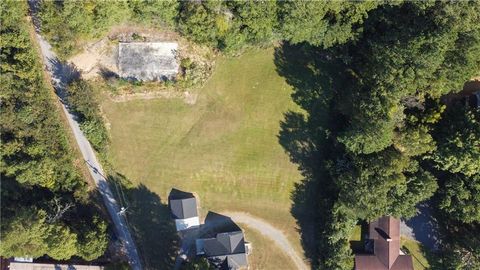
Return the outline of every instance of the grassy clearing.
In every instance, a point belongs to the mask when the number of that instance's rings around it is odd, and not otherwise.
[[[121,103],[116,103],[106,99],[103,104],[103,110],[111,126],[111,153],[115,168],[136,184],[143,184],[147,188],[160,196],[164,203],[170,189],[174,187],[194,192],[200,196],[201,204],[204,213],[209,210],[219,212],[223,210],[242,211],[261,217],[285,232],[298,251],[302,252],[294,218],[290,214],[290,196],[294,183],[302,178],[295,165],[291,163],[278,141],[279,123],[285,111],[298,109],[290,97],[291,89],[277,73],[273,60],[273,49],[251,51],[236,59],[220,59],[213,75],[203,88],[196,91],[199,95],[195,105],[187,105],[180,99],[135,100]]]
[[[352,233],[352,235],[350,239],[350,241],[361,241],[362,239],[362,229],[361,225],[356,225]]]
[[[239,225],[243,227],[246,241],[250,242],[252,246],[252,253],[248,257],[250,268],[252,270],[266,270],[291,269],[295,269],[295,265],[294,265],[289,257],[283,253],[279,249],[275,248],[275,243],[269,239],[261,235],[258,231],[251,229],[243,224]]]
[[[401,239],[401,243],[402,249],[407,251],[408,254],[412,255],[413,259],[414,269],[417,270],[430,269],[430,266],[425,254],[422,248],[422,245],[417,241],[410,239],[409,239],[402,237]]]
[[[352,234],[349,241],[350,242],[350,246],[352,249],[354,253],[361,253],[365,252],[365,248],[364,243],[365,245],[365,240],[364,238],[366,230],[369,228],[364,225],[366,224],[357,224],[354,228],[352,232]]]

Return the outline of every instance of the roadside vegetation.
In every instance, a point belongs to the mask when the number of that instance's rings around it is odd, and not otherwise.
[[[87,261],[98,258],[104,254],[108,243],[107,224],[96,203],[95,192],[89,192],[87,184],[79,172],[79,162],[67,140],[67,132],[62,125],[59,110],[44,80],[41,62],[29,36],[29,27],[26,20],[27,8],[26,2],[10,1],[2,1],[0,5],[1,13],[1,43],[0,58],[2,63],[0,67],[1,93],[1,115],[0,119],[1,143],[1,233],[0,255],[4,257],[20,256],[25,257],[40,257],[45,255],[57,260],[66,260],[75,255]]]
[[[130,1],[43,1],[40,7],[42,31],[60,54],[67,57],[77,52],[85,41],[104,35],[111,26],[129,21],[178,32],[190,41],[208,46],[221,54],[216,71],[201,89],[196,89],[197,100],[189,104],[174,98],[119,103],[106,99],[102,106],[110,125],[112,165],[137,185],[129,188],[131,204],[143,203],[153,208],[130,220],[148,264],[169,266],[172,262],[171,250],[157,249],[150,236],[158,225],[167,231],[170,227],[149,216],[164,213],[164,198],[172,187],[198,192],[203,209],[244,211],[263,218],[283,230],[316,269],[353,269],[352,241],[358,241],[358,225],[385,215],[408,219],[416,214],[418,204],[426,201],[437,219],[440,235],[439,252],[425,255],[432,269],[480,269],[480,111],[459,100],[446,102],[441,97],[462,90],[464,83],[480,73],[480,3],[476,1],[446,2],[439,1],[351,2],[329,1]],[[79,229],[65,217],[52,224],[48,222],[47,206],[57,194],[74,202],[85,202],[85,188],[74,169],[65,139],[46,97],[31,89],[43,89],[39,64],[34,55],[24,27],[25,6],[3,1],[2,7],[2,58],[2,104],[2,203],[2,231],[31,233],[24,228],[37,228],[44,233],[5,238],[0,251],[5,255],[21,254],[25,246],[34,240],[39,253],[62,259],[80,253],[79,243],[85,244],[88,233],[73,236]],[[79,81],[70,85],[70,101],[83,120],[82,127],[97,150],[103,152],[107,136],[89,84]],[[19,198],[29,194],[49,193],[27,203]],[[37,214],[11,210],[34,205]],[[65,241],[63,250],[55,249],[55,241]],[[88,216],[86,224],[95,224],[93,216]],[[414,253],[419,249],[407,243]]]
[[[78,117],[81,129],[96,151],[103,153],[107,150],[109,138],[100,110],[98,99],[90,83],[79,77],[71,82],[66,89],[67,98],[66,99],[72,111],[74,111]]]

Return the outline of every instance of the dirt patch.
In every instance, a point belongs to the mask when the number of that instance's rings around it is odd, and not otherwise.
[[[161,98],[171,99],[174,98],[184,99],[182,100],[187,104],[192,105],[196,104],[198,94],[189,92],[189,91],[180,92],[165,90],[160,91],[155,91],[151,92],[137,93],[117,95],[109,95],[109,99],[115,102],[124,102],[134,100],[141,100],[139,99],[145,100]]]
[[[118,73],[117,62],[117,58],[118,50],[116,45],[111,42],[108,38],[104,38],[99,40],[92,43],[87,44],[84,48],[83,52],[72,57],[69,61],[75,65],[81,72],[83,77],[86,79],[91,79],[101,75],[101,71],[108,70],[114,73]]]
[[[98,77],[109,78],[117,76],[118,72],[118,42],[177,42],[179,47],[178,52],[179,61],[183,64],[176,80],[183,81],[188,80],[188,83],[182,83],[183,88],[187,88],[191,86],[197,86],[203,84],[213,71],[214,66],[217,53],[208,47],[195,44],[182,37],[176,32],[169,30],[130,25],[120,25],[112,28],[104,38],[88,43],[83,47],[83,51],[69,59],[81,72],[84,79],[92,79]]]

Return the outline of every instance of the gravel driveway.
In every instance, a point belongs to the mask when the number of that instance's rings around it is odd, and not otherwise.
[[[280,250],[282,250],[286,255],[290,257],[296,266],[300,270],[308,270],[309,268],[300,254],[297,253],[288,240],[283,232],[273,226],[267,222],[259,218],[253,216],[247,213],[241,212],[223,212],[222,214],[231,218],[233,221],[247,225],[250,228],[256,230],[262,234],[263,236],[268,238],[274,242]]]

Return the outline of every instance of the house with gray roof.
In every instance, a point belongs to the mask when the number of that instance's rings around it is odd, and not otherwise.
[[[172,189],[169,195],[168,201],[171,212],[172,217],[174,218],[177,231],[181,231],[193,228],[197,228],[200,224],[197,210],[197,206],[196,199],[192,193],[184,192],[177,189]]]
[[[196,242],[197,255],[205,255],[209,262],[219,269],[246,269],[248,266],[247,253],[243,231],[234,231],[230,232],[218,233],[215,237],[202,239],[197,239]]]

